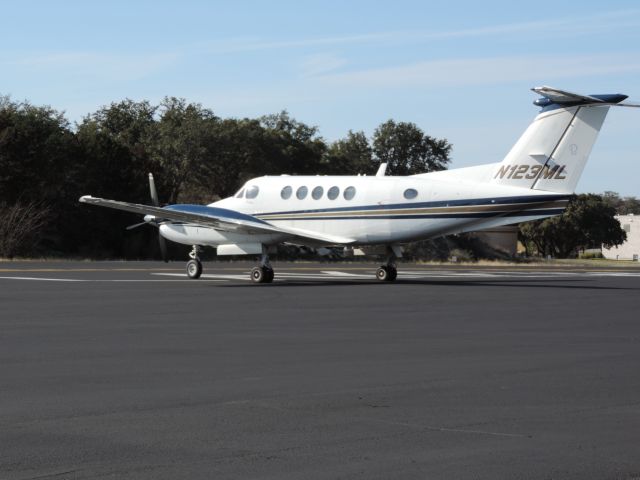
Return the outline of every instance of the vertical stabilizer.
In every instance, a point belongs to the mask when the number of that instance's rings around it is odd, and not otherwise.
[[[541,87],[533,90],[545,96],[533,103],[544,108],[527,129],[504,159],[494,170],[491,182],[496,184],[562,193],[573,193],[611,105],[621,101],[627,96],[621,95],[605,95],[583,96],[546,87]]]

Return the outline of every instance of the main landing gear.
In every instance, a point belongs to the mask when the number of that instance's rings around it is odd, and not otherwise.
[[[200,251],[200,247],[198,245],[194,245],[191,252],[189,254],[190,260],[187,262],[186,269],[187,274],[190,279],[197,279],[201,276],[203,269],[202,264],[200,260],[198,255]]]
[[[255,283],[271,283],[274,278],[274,271],[270,264],[268,254],[263,254],[260,259],[258,266],[254,267],[251,271],[250,276],[251,280]]]
[[[379,281],[383,281],[392,282],[396,280],[397,276],[397,268],[395,262],[397,258],[402,256],[402,249],[398,246],[391,246],[387,247],[388,253],[387,259],[385,265],[381,265],[376,271],[376,277]]]
[[[376,278],[380,281],[386,281],[391,282],[396,280],[397,276],[397,270],[396,265],[392,263],[388,263],[388,264],[380,266],[376,271]]]

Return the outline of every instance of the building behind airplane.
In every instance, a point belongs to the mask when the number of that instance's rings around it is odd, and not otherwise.
[[[261,260],[251,272],[251,280],[260,283],[270,283],[275,276],[268,257],[278,244],[283,243],[321,247],[331,246],[364,247],[379,245],[386,247],[387,259],[375,272],[380,281],[394,281],[397,275],[395,260],[402,255],[402,244],[452,234],[488,229],[561,214],[574,191],[610,106],[640,106],[622,103],[628,96],[617,94],[585,96],[548,87],[533,88],[542,97],[533,102],[542,109],[502,162],[471,167],[406,176],[386,176],[383,163],[375,176],[266,176],[249,180],[234,196],[206,205],[179,204],[160,207],[152,175],[149,175],[153,206],[82,196],[80,202],[144,214],[144,221],[159,228],[162,250],[166,251],[164,239],[193,246],[186,274],[191,278],[198,278],[202,272],[202,264],[198,257],[201,247],[215,247],[218,255],[257,255]]]

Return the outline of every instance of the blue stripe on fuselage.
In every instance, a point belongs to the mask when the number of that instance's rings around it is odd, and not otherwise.
[[[464,213],[436,214],[410,214],[388,215],[365,215],[333,216],[296,217],[275,219],[272,221],[295,221],[318,220],[369,220],[392,219],[396,220],[401,219],[469,219],[499,217],[518,217],[522,216],[557,215],[561,214],[566,208],[562,207],[560,208],[508,212]]]
[[[570,199],[571,195],[562,194],[564,195],[541,195],[495,198],[489,198],[423,202],[411,202],[395,204],[381,205],[380,204],[372,205],[340,207],[315,209],[306,209],[282,211],[270,212],[262,212],[256,215],[263,216],[296,214],[319,213],[325,213],[351,211],[387,210],[413,208],[459,207],[466,206],[477,206],[508,205],[522,203],[544,203],[553,201]]]

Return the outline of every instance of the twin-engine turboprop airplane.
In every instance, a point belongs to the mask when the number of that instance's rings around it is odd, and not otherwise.
[[[640,106],[621,103],[628,96],[619,94],[585,96],[548,87],[533,88],[542,97],[533,102],[542,109],[502,162],[409,176],[385,176],[386,163],[381,165],[376,176],[266,176],[249,180],[234,196],[206,205],[179,204],[160,207],[151,173],[149,177],[153,206],[82,196],[80,202],[143,214],[145,222],[159,227],[161,245],[164,251],[164,239],[193,246],[187,266],[187,275],[194,279],[200,277],[203,268],[198,256],[201,246],[217,247],[217,255],[260,255],[259,263],[250,273],[253,282],[270,283],[275,276],[267,255],[281,242],[315,247],[386,245],[387,261],[375,271],[378,281],[394,281],[398,275],[394,260],[402,255],[401,245],[408,242],[502,226],[561,214],[575,188],[610,106]]]

